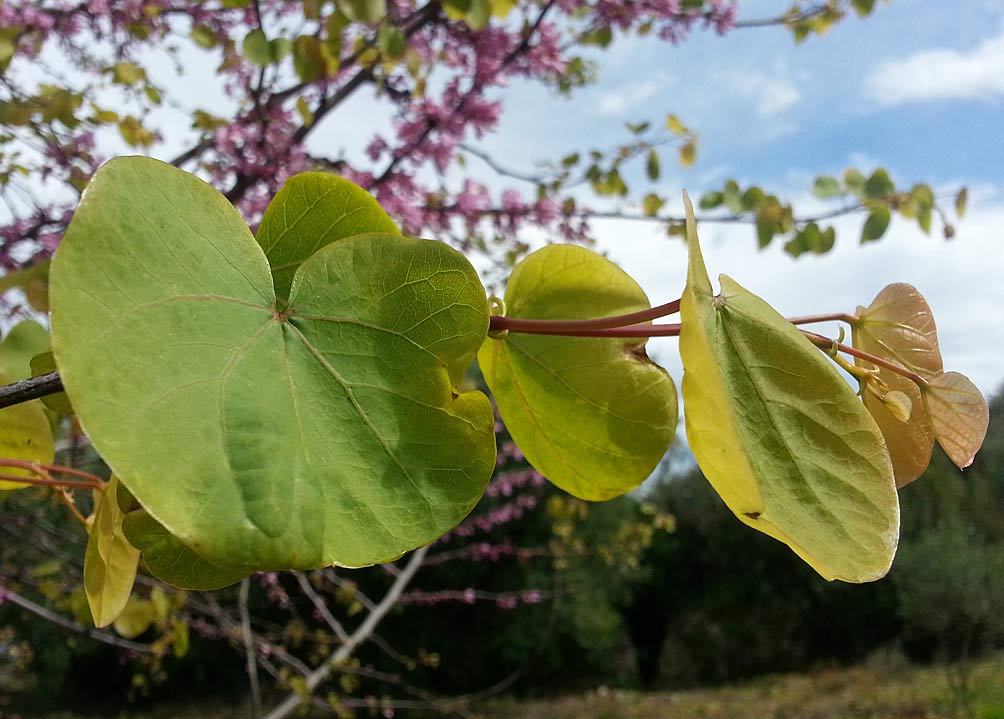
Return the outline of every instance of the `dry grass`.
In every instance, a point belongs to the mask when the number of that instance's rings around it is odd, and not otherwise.
[[[938,668],[856,668],[818,671],[807,674],[774,676],[735,686],[690,691],[645,693],[632,691],[600,689],[589,693],[542,701],[524,701],[500,700],[479,708],[478,714],[486,719],[734,719],[954,719],[960,715],[954,710],[944,671]],[[1004,656],[977,664],[972,681],[974,716],[978,719],[1004,719]]]

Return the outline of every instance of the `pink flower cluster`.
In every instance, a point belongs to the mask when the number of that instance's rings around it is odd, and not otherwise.
[[[229,194],[252,225],[258,220],[269,199],[288,176],[317,165],[307,148],[307,139],[324,120],[308,126],[295,108],[298,99],[313,111],[347,88],[370,83],[395,110],[392,136],[373,135],[366,149],[367,162],[353,166],[338,158],[326,158],[326,163],[338,162],[340,173],[368,188],[409,233],[452,238],[466,248],[468,238],[490,229],[498,236],[513,238],[530,225],[575,242],[588,234],[586,222],[564,213],[559,197],[507,187],[497,195],[469,176],[447,186],[442,177],[453,172],[461,144],[496,132],[505,109],[498,93],[516,77],[550,85],[564,77],[576,49],[574,38],[585,30],[633,31],[648,23],[665,39],[678,41],[700,20],[722,33],[734,25],[736,0],[708,0],[696,8],[682,8],[679,0],[642,0],[628,4],[611,0],[561,0],[545,5],[523,0],[507,19],[477,31],[409,0],[393,0],[387,9],[392,20],[408,30],[408,50],[420,65],[404,62],[384,67],[375,82],[373,70],[362,68],[352,48],[370,40],[371,28],[354,24],[339,32],[343,56],[338,73],[303,83],[292,77],[290,59],[264,71],[241,56],[240,42],[258,23],[253,7],[227,8],[194,0],[55,0],[42,4],[27,0],[8,0],[0,6],[0,25],[22,29],[8,76],[17,77],[18,63],[31,61],[49,42],[57,44],[69,62],[98,79],[105,71],[102,48],[112,49],[113,58],[137,61],[146,46],[160,46],[193,28],[233,42],[218,69],[225,93],[240,109],[227,125],[203,135],[192,158],[215,185]],[[35,171],[80,186],[103,159],[94,152],[93,130],[84,119],[80,129],[46,150]],[[273,38],[286,19],[296,20],[324,41],[328,25],[303,20],[301,4],[282,0],[261,1],[266,34]],[[0,258],[13,242],[10,232],[0,232]],[[41,254],[51,252],[58,230],[38,248]],[[84,107],[92,99],[87,88]]]

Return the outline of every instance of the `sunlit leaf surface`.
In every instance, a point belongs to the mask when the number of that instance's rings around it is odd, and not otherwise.
[[[690,263],[681,312],[683,327],[680,343],[684,367],[683,392],[688,441],[705,475],[738,519],[788,545],[825,578],[857,582],[875,580],[888,572],[898,540],[899,509],[891,465],[878,427],[831,362],[770,306],[725,275],[720,276],[721,292],[715,296],[705,267],[688,200]]]
[[[478,501],[495,464],[492,410],[483,393],[457,389],[488,330],[487,301],[476,273],[463,256],[441,243],[385,234],[355,236],[326,245],[301,264],[292,282],[288,306],[277,301],[267,258],[236,210],[205,182],[163,163],[144,158],[121,158],[103,166],[89,184],[52,265],[53,352],[81,424],[101,454],[150,515],[183,544],[213,564],[240,571],[368,564],[389,560],[435,539],[457,524]]]
[[[631,490],[647,478],[664,454],[674,436],[677,420],[677,390],[665,370],[653,363],[645,354],[645,339],[622,339],[567,337],[509,333],[503,338],[486,342],[479,355],[480,365],[509,432],[532,465],[553,483],[579,498],[605,500]],[[591,319],[636,312],[650,307],[647,297],[634,280],[608,260],[584,248],[568,245],[547,247],[528,256],[515,269],[507,285],[505,296],[508,317],[526,319]]]
[[[267,207],[257,234],[257,239],[268,259],[274,279],[276,297],[286,301],[297,268],[309,257],[332,242],[356,235],[372,232],[397,233],[397,227],[372,196],[354,184],[331,174],[311,172],[297,175],[286,182]]]

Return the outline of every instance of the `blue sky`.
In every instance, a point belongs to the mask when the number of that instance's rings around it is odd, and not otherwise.
[[[859,247],[861,217],[838,221],[838,247],[827,256],[790,259],[778,246],[759,252],[751,228],[708,226],[701,229],[711,270],[728,273],[786,313],[850,311],[869,302],[885,284],[902,280],[916,285],[934,307],[947,368],[967,373],[986,393],[1001,387],[1004,372],[1004,200],[1004,0],[947,3],[936,0],[892,0],[864,21],[851,17],[825,34],[798,45],[780,28],[738,30],[723,38],[701,31],[679,46],[638,39],[619,39],[610,50],[595,54],[600,66],[600,82],[566,102],[537,87],[514,86],[506,93],[507,113],[500,132],[483,145],[512,165],[529,167],[533,160],[587,147],[608,147],[624,139],[624,121],[655,120],[673,111],[702,135],[697,165],[687,171],[664,163],[664,175],[656,190],[675,198],[684,186],[694,194],[718,187],[728,177],[769,187],[808,212],[820,207],[807,192],[815,175],[855,166],[866,172],[884,165],[900,185],[926,180],[941,192],[970,186],[971,206],[953,242],[943,240],[937,227],[929,238],[903,220],[895,221],[883,242]],[[684,280],[685,254],[680,243],[637,223],[610,221],[595,224],[601,248],[638,279],[655,303],[678,297]],[[674,339],[653,341],[653,352],[679,381],[682,372]],[[788,2],[741,2],[740,17],[757,18],[782,13]]]

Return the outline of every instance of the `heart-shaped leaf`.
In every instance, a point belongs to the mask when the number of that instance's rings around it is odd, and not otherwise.
[[[954,463],[961,469],[968,467],[981,447],[987,432],[989,421],[989,409],[985,398],[975,385],[965,376],[956,372],[947,372],[929,381],[924,389],[924,398],[934,431],[939,443]]]
[[[123,533],[122,528],[123,515],[116,499],[118,480],[113,476],[104,491],[95,491],[94,517],[85,554],[84,571],[84,588],[95,626],[102,627],[109,625],[119,616],[129,600],[136,575],[140,552],[132,546]]]
[[[825,578],[856,582],[876,580],[888,571],[898,542],[899,509],[891,465],[878,427],[839,372],[798,330],[762,300],[722,274],[720,294],[714,295],[698,242],[692,207],[686,200],[690,262],[686,289],[682,298],[680,350],[684,365],[683,393],[688,441],[704,474],[728,506],[741,521],[787,544]]]
[[[311,172],[293,176],[278,192],[267,207],[258,231],[257,239],[270,263],[277,298],[282,302],[288,298],[289,289],[297,269],[306,259],[328,244],[355,235],[374,232],[398,233],[397,227],[372,196],[352,183],[330,174]]]
[[[913,286],[901,282],[885,287],[867,308],[859,307],[852,328],[853,346],[868,353],[896,363],[923,377],[936,377],[943,370],[934,317],[925,299]],[[897,373],[856,357],[856,365],[876,371],[879,378],[891,391],[904,393],[910,401],[911,411],[909,421],[904,421],[896,416],[889,404],[871,392],[864,392],[864,404],[875,419],[885,439],[893,465],[897,486],[902,487],[919,477],[929,464],[935,436],[918,387],[913,381]]]
[[[590,500],[606,500],[633,489],[648,477],[665,453],[674,436],[677,422],[677,392],[667,372],[646,357],[645,340],[569,337],[508,333],[504,338],[486,342],[479,355],[480,365],[509,432],[530,462],[553,483],[577,497]],[[517,265],[508,282],[505,295],[508,317],[526,319],[593,319],[635,312],[651,307],[646,296],[634,280],[610,261],[585,248],[556,244],[534,252]]]
[[[51,464],[54,458],[54,445],[50,423],[40,403],[37,400],[0,409],[0,458],[44,464]],[[23,468],[0,466],[0,473],[9,477],[27,477],[34,476],[31,472]],[[30,485],[24,483],[0,480],[0,491],[19,489]],[[7,384],[11,382],[10,378],[0,372],[0,384]]]
[[[55,256],[52,269],[53,349],[66,389],[82,425],[101,454],[145,509],[176,538],[210,563],[236,570],[314,568],[334,563],[356,566],[386,561],[438,537],[461,520],[477,502],[495,465],[491,403],[482,393],[456,389],[488,330],[487,300],[474,270],[462,255],[443,244],[390,234],[359,235],[328,245],[306,260],[296,272],[287,306],[276,301],[267,259],[236,210],[208,184],[167,164],[144,158],[121,158],[104,165],[92,179]]]

